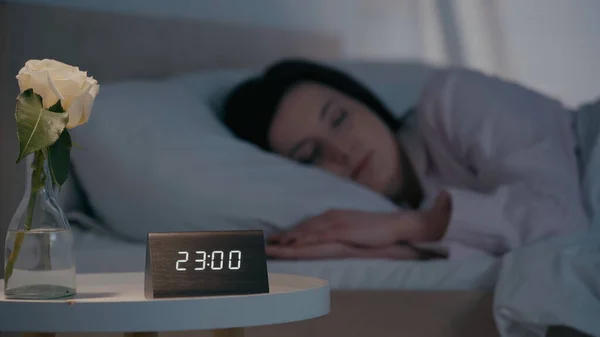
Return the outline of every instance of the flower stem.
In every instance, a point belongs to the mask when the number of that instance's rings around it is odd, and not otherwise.
[[[42,188],[45,182],[45,177],[43,173],[44,163],[45,158],[44,154],[41,150],[35,152],[32,166],[33,168],[31,180],[31,188],[24,225],[24,230],[16,232],[16,236],[12,251],[8,258],[5,271],[5,286],[7,285],[9,280],[13,273],[15,264],[21,249],[25,236],[25,232],[31,230],[34,215],[35,205],[39,190]]]

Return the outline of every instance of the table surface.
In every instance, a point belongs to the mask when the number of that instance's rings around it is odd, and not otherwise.
[[[304,320],[326,315],[330,306],[328,281],[310,277],[282,274],[269,274],[270,293],[266,294],[202,297],[163,299],[146,299],[144,295],[144,273],[111,273],[107,274],[77,274],[77,295],[71,298],[58,300],[20,300],[6,299],[2,291],[0,302],[0,331],[59,332],[119,332],[207,330],[276,324]]]

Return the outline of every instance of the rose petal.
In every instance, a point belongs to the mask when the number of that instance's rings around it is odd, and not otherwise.
[[[49,73],[47,77],[48,83],[48,84],[50,88],[56,97],[57,96],[60,100],[64,100],[64,98],[56,86]]]
[[[54,82],[60,91],[64,98],[62,102],[65,109],[68,110],[76,96],[80,95],[85,87],[85,82],[82,80],[78,80],[69,78],[67,79],[58,79],[54,76]]]
[[[87,107],[93,102],[93,97],[89,93],[92,88],[91,84],[87,83],[85,88],[83,92],[79,95],[75,97],[71,103],[71,105],[67,111],[69,115],[69,121],[66,127],[70,129],[87,122],[92,109]]]
[[[78,126],[81,119],[83,115],[84,97],[83,96],[79,96],[72,101],[70,107],[67,111],[68,115],[68,122],[66,128],[71,129]]]
[[[43,103],[44,108],[47,108],[55,104],[59,99],[59,97],[55,95],[52,89],[48,85],[48,79],[47,81],[49,75],[47,71],[41,71],[37,72],[30,72],[28,81],[23,81],[22,91],[32,88],[34,92],[42,97]]]
[[[28,86],[31,80],[31,75],[25,72],[19,72],[19,73],[16,77],[18,81],[19,89],[20,87],[20,92],[22,92],[28,89]]]

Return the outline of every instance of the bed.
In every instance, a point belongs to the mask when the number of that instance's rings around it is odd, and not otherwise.
[[[180,109],[201,109],[197,104],[210,108],[217,104],[214,98],[236,81],[269,62],[286,56],[305,57],[335,63],[364,75],[381,88],[378,94],[401,105],[410,104],[432,68],[411,62],[394,64],[365,62],[351,63],[341,61],[340,41],[331,36],[259,27],[210,22],[144,17],[33,5],[12,4],[3,8],[10,28],[26,16],[35,24],[18,31],[9,29],[6,39],[11,52],[5,60],[12,74],[29,58],[54,58],[87,69],[101,84],[101,91],[94,112],[94,123],[105,127],[81,129],[98,138],[109,136],[92,133],[112,127],[116,141],[123,140],[116,136],[125,123],[112,123],[100,111],[113,111],[122,104],[123,93],[137,98],[156,97],[166,92],[174,104],[181,104]],[[494,315],[494,292],[503,267],[501,260],[483,256],[469,261],[398,261],[376,260],[302,261],[269,261],[269,271],[315,276],[328,280],[333,288],[331,315],[309,321],[249,329],[249,336],[420,336],[499,336]],[[206,212],[208,221],[199,228],[197,223],[188,223],[183,209],[191,205],[170,204],[163,214],[148,211],[151,205],[165,200],[151,190],[158,188],[133,174],[107,185],[107,177],[121,160],[127,161],[130,153],[106,151],[107,143],[82,140],[83,147],[90,149],[74,155],[72,175],[61,202],[76,234],[77,272],[126,272],[143,270],[145,249],[142,238],[146,232],[193,228],[211,230],[244,228],[248,224],[239,221],[240,217],[222,218]],[[45,43],[17,45],[15,39],[33,39],[38,29],[50,24],[50,19],[68,23],[47,32]],[[378,81],[392,70],[403,73],[404,96],[398,98],[396,92],[387,90],[389,83]],[[154,179],[163,193],[187,193],[185,179],[167,182]],[[188,152],[173,154],[172,148],[182,144],[175,141],[167,145],[152,142],[153,150],[163,150],[164,160],[181,160]],[[212,121],[191,119],[169,127],[178,128],[195,123],[204,128],[211,127]],[[213,198],[214,203],[200,203],[205,210],[218,208],[229,191]],[[155,161],[153,166],[144,173],[151,176],[172,169]],[[389,206],[380,203],[371,195],[364,194],[360,202],[384,209]],[[128,168],[132,173],[148,166],[148,162],[139,162]],[[267,232],[274,228],[258,220],[252,225]],[[182,39],[196,42],[184,45],[169,42]],[[340,186],[339,195],[347,194],[353,188]],[[141,105],[150,111],[157,104],[151,101]],[[52,41],[64,41],[67,35],[71,42],[58,46]],[[210,140],[217,142],[225,135],[215,133]],[[358,201],[347,201],[339,197],[340,203],[349,206]],[[136,125],[135,136],[142,137],[141,126]],[[197,331],[171,334],[197,336]],[[194,88],[193,94],[189,95],[182,88]],[[199,97],[209,97],[206,102],[197,103]],[[106,153],[118,154],[109,160]],[[17,89],[6,84],[9,92]],[[119,189],[119,185],[136,187]],[[231,160],[221,155],[218,160]],[[90,184],[94,185],[94,193],[90,192]],[[324,179],[316,175],[310,178]]]

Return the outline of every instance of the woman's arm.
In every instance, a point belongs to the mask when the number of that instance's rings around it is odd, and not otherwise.
[[[282,258],[319,258],[352,257],[405,259],[426,259],[437,258],[445,256],[412,243],[420,243],[437,241],[445,232],[450,214],[450,197],[448,193],[442,192],[437,197],[431,208],[424,210],[406,210],[386,213],[349,210],[333,210],[320,215],[308,218],[290,231],[277,234],[270,237],[267,252],[270,256]]]
[[[582,203],[573,135],[570,128],[570,115],[559,103],[523,87],[468,70],[451,70],[440,73],[428,86],[422,97],[419,114],[421,130],[428,142],[428,147],[439,154],[452,156],[475,175],[481,189],[476,191],[470,189],[448,188],[452,201],[452,210],[447,230],[441,240],[454,241],[475,249],[497,254],[559,234],[585,228],[588,222]]]

